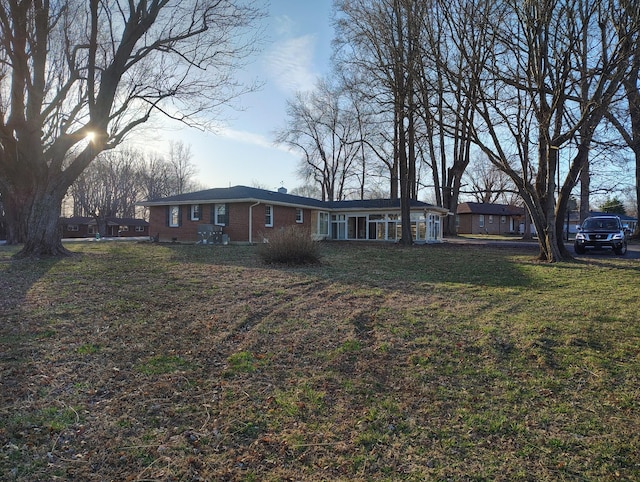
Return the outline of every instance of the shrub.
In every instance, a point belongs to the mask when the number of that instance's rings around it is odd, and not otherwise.
[[[258,247],[258,251],[259,255],[264,262],[269,263],[296,264],[294,265],[309,264],[316,264],[320,262],[319,243],[313,240],[310,234],[309,230],[294,226],[290,226],[270,233],[267,241]]]

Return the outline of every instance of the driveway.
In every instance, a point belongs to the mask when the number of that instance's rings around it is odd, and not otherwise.
[[[539,246],[537,241],[509,240],[481,239],[482,238],[445,238],[444,243],[502,247],[520,247],[528,249],[536,248]],[[640,259],[640,244],[636,239],[628,245],[628,250],[626,256],[617,256],[610,250],[589,250],[583,255],[576,254],[573,248],[573,241],[565,242],[565,244],[572,255],[577,259],[587,259],[591,257],[601,258],[614,257],[624,259]]]
[[[570,250],[577,259],[586,259],[594,257],[598,258],[613,257],[624,259],[640,259],[640,245],[637,241],[633,241],[633,242],[629,244],[627,252],[625,256],[616,256],[612,251],[607,249],[603,250],[587,250],[585,254],[580,255],[575,253],[573,249],[573,243],[570,247]]]

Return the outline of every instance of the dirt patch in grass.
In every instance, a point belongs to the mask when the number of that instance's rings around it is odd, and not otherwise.
[[[323,246],[321,266],[299,268],[262,265],[252,247],[205,247],[94,243],[72,247],[78,254],[62,261],[10,262],[0,264],[0,479],[21,481],[78,480],[633,480],[640,478],[640,382],[640,328],[637,323],[637,261],[619,259],[544,265],[532,261],[535,251],[454,246],[397,247],[364,244]],[[0,258],[7,260],[12,251],[5,247]]]

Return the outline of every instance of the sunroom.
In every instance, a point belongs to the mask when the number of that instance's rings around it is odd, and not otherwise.
[[[325,239],[355,241],[359,240],[380,241],[398,241],[402,235],[402,225],[400,212],[395,210],[391,211],[352,211],[346,212],[338,210],[331,212],[320,212],[318,216],[318,235]],[[436,243],[442,241],[442,218],[448,214],[446,210],[430,206],[430,209],[412,210],[411,215],[411,230],[414,243]]]

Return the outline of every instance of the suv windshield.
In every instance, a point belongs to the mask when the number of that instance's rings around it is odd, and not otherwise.
[[[611,231],[620,229],[620,228],[616,219],[608,218],[587,218],[582,227],[583,230],[591,231],[598,230]]]

